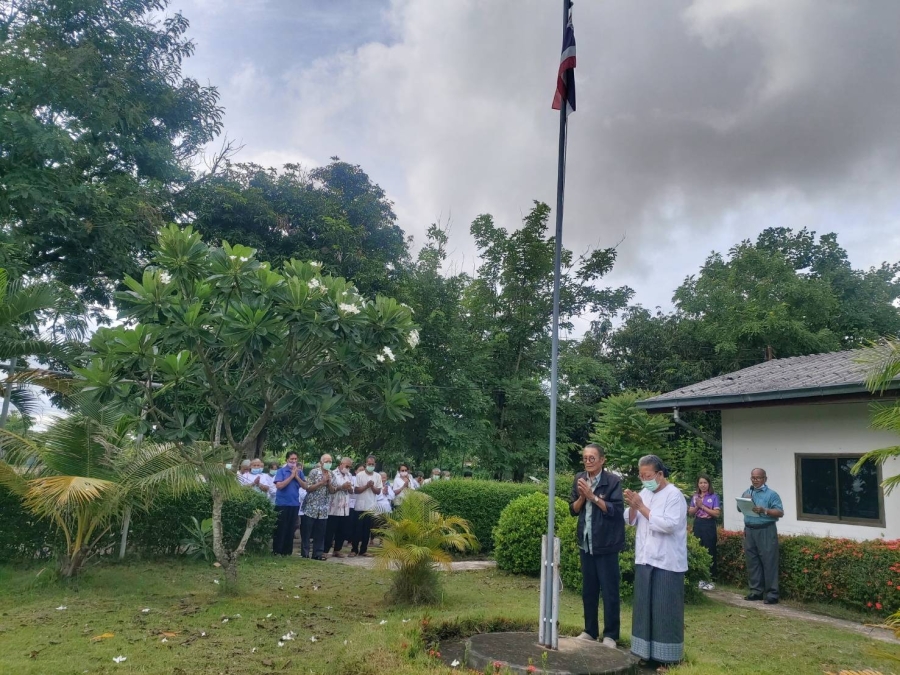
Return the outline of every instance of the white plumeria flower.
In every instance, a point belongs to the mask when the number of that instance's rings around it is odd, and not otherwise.
[[[346,646],[347,646],[349,641],[346,638],[343,642],[343,645]]]
[[[258,648],[254,647],[251,649],[251,653],[256,653],[257,649]]]
[[[411,620],[409,619],[402,619],[402,623],[407,623]]]
[[[278,647],[282,647],[284,646],[284,642],[283,641],[279,641],[277,644]]]
[[[56,610],[61,611],[66,610],[67,608],[67,606],[65,606],[61,605],[56,608]]]
[[[319,289],[322,285],[320,281],[316,278],[313,278],[309,280],[308,284],[307,284],[310,289]]]
[[[239,258],[240,262],[245,262],[249,261],[249,258],[244,256],[242,256]]]
[[[318,638],[314,635],[310,637],[310,641],[314,643],[318,641]]]
[[[391,361],[395,360],[395,356],[391,349],[389,347],[385,346],[383,349],[383,353],[386,359],[391,360]]]
[[[460,664],[459,660],[455,659],[450,663],[451,667],[455,668],[459,666]]]
[[[343,303],[338,304],[338,309],[343,313],[351,315],[359,313],[360,311],[359,307],[353,304]]]
[[[213,582],[216,584],[220,584],[220,581],[218,579],[214,579]]]
[[[291,631],[288,632],[288,633],[282,636],[281,640],[284,641],[289,641],[294,639],[295,634]]]
[[[226,618],[223,618],[222,621],[223,624],[229,622],[229,620],[226,616]]]
[[[145,608],[141,610],[143,614],[144,613],[145,614],[150,612],[150,608]]]
[[[268,613],[266,617],[267,619],[272,617],[273,615],[272,613]]]
[[[161,643],[167,643],[168,641],[168,639],[164,637],[164,638],[161,639]]]
[[[241,618],[241,614],[239,613],[237,614],[235,614],[233,618]]]
[[[332,608],[332,606],[326,606],[325,609],[327,610],[331,610]]]
[[[313,585],[312,589],[313,591],[317,591],[319,588],[319,586],[317,585]]]
[[[405,303],[401,303],[401,306],[408,310],[410,313],[414,313],[414,311],[409,305]]]
[[[206,637],[206,632],[201,632],[201,637]]]
[[[171,275],[166,271],[161,271],[160,274],[160,280],[165,284],[169,283],[171,279]]]
[[[322,263],[318,261],[312,261],[309,263],[311,267],[316,268],[320,268],[322,267]]]
[[[112,658],[114,659],[112,659],[116,664],[121,663],[127,660],[127,657],[120,655]]]
[[[388,621],[386,620],[381,620],[379,624],[380,625],[384,625],[388,623]]]
[[[380,363],[382,363],[385,361],[385,357],[383,354],[380,354],[376,355],[376,361]]]
[[[408,334],[407,338],[407,342],[410,348],[415,348],[420,341],[419,331],[414,329]]]

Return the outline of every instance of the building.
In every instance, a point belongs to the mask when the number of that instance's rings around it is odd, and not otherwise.
[[[900,474],[900,460],[894,458],[880,468],[869,463],[856,477],[849,470],[861,455],[875,449],[900,445],[900,435],[871,429],[871,413],[875,398],[863,385],[868,367],[858,362],[862,351],[857,350],[772,360],[642,401],[636,405],[652,413],[676,413],[691,410],[720,410],[722,417],[723,506],[725,529],[742,530],[743,520],[733,500],[749,487],[750,470],[759,466],[767,471],[769,485],[781,495],[785,514],[779,523],[779,533],[840,537],[856,539],[900,538],[900,487],[887,496],[879,485],[885,477]],[[879,400],[893,403],[900,394],[900,379]]]

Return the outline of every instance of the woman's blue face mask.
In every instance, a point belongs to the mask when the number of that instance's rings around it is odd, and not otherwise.
[[[257,467],[255,468],[251,468],[250,472],[254,475],[258,475],[262,473],[263,469],[261,467]]]

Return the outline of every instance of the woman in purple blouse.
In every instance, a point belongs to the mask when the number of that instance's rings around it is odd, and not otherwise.
[[[700,474],[696,483],[696,491],[691,500],[688,514],[694,517],[693,533],[710,553],[712,560],[710,571],[712,579],[717,576],[717,534],[716,523],[721,514],[721,507],[718,496],[714,493],[711,480],[707,474]],[[714,590],[715,586],[711,581],[699,581],[699,588],[703,590]]]

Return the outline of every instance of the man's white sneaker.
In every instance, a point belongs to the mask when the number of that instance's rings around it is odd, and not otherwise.
[[[594,641],[595,639],[585,632],[583,632],[576,638],[583,640]]]
[[[616,641],[609,637],[604,637],[602,641],[602,645],[609,648],[613,648],[613,649],[617,648]]]

